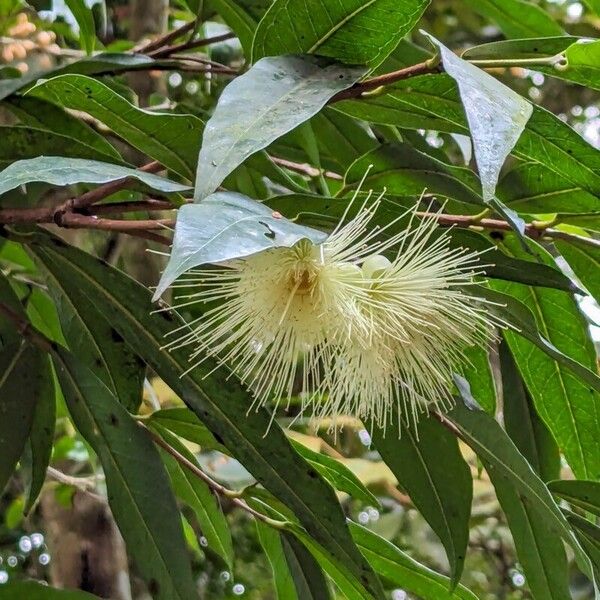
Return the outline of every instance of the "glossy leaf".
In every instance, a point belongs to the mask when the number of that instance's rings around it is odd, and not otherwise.
[[[160,162],[166,167],[189,179],[193,178],[196,168],[196,162],[203,125],[201,120],[191,115],[171,114],[145,110],[136,107],[105,84],[95,79],[81,75],[68,74],[40,82],[28,91],[26,95],[41,98],[63,107],[85,112],[102,122],[115,133],[136,148]]]
[[[463,569],[469,535],[469,522],[473,489],[470,469],[462,457],[456,438],[433,419],[421,419],[415,430],[404,427],[398,440],[398,423],[394,422],[385,430],[373,426],[372,436],[377,449],[411,499],[415,506],[442,542],[449,560],[453,586],[457,585]]]
[[[521,59],[553,57],[562,53],[580,38],[567,35],[532,37],[517,39],[503,40],[481,44],[470,48],[463,52],[461,56],[464,60],[474,61],[481,60],[514,59]]]
[[[182,274],[197,266],[210,263],[219,263],[236,258],[247,256],[270,248],[293,245],[302,239],[309,239],[315,243],[323,242],[327,236],[321,232],[299,225],[285,219],[264,205],[240,194],[229,192],[217,192],[199,203],[184,206],[179,210],[171,255],[155,291],[154,299],[159,298],[169,286]]]
[[[466,0],[467,5],[499,26],[505,35],[509,38],[559,36],[563,34],[563,30],[555,20],[539,6],[525,0]]]
[[[230,531],[225,517],[222,512],[214,493],[207,484],[182,465],[178,463],[176,459],[164,450],[159,448],[160,453],[171,480],[175,494],[194,511],[203,534],[207,541],[207,548],[215,552],[223,558],[229,569],[233,569],[233,549]],[[154,425],[155,430],[171,447],[194,464],[198,464],[196,458],[178,438],[162,427]]]
[[[466,349],[464,353],[466,360],[462,367],[461,375],[463,376],[469,385],[471,395],[475,398],[477,403],[490,414],[494,414],[496,407],[496,389],[489,357],[488,349],[475,345]]]
[[[600,483],[596,481],[576,480],[555,480],[548,483],[548,487],[551,492],[570,503],[572,505],[600,517]]]
[[[0,493],[3,491],[22,453],[31,429],[37,400],[41,393],[47,391],[48,371],[49,366],[45,355],[41,350],[27,342],[15,343],[3,348],[0,352],[0,414]]]
[[[551,359],[513,332],[507,331],[505,335],[522,376],[533,399],[538,413],[555,437],[573,471],[578,477],[592,479],[600,478],[600,423],[597,418],[600,407],[600,394],[575,376],[561,364]],[[591,371],[596,369],[595,352],[587,330],[587,326],[573,298],[563,292],[524,286],[522,284],[494,282],[493,287],[511,295],[527,305],[534,311],[540,332],[557,349]],[[523,254],[519,246],[508,236],[503,243],[516,255]],[[550,263],[553,259],[540,247],[536,247],[535,251],[543,262]]]
[[[491,479],[500,483],[501,493],[507,489],[517,494],[522,505],[526,503],[530,510],[535,511],[536,517],[540,519],[546,530],[563,539],[573,549],[578,565],[588,577],[593,578],[591,564],[569,525],[547,488],[493,417],[480,410],[471,410],[459,402],[445,417],[460,438],[472,448],[482,462]]]
[[[582,40],[572,45],[566,51],[567,67],[562,71],[564,78],[575,81],[592,89],[600,90],[600,40]]]
[[[600,300],[600,279],[598,275],[598,270],[600,266],[600,249],[577,241],[566,241],[558,240],[554,243],[557,249],[566,260],[577,277],[592,295],[598,300]]]
[[[81,183],[101,184],[126,178],[136,179],[146,187],[166,194],[189,191],[188,187],[150,173],[146,173],[135,169],[93,160],[52,156],[40,156],[35,158],[19,161],[10,165],[0,172],[0,195],[18,187],[30,183],[40,181],[59,186],[63,186]]]
[[[100,460],[105,474],[109,505],[130,552],[154,597],[158,599],[189,600],[196,596],[189,560],[185,546],[179,513],[160,458],[149,437],[130,416],[106,386],[88,369],[80,363],[67,351],[59,347],[56,351],[55,362],[69,411],[79,432],[94,449]]]
[[[345,465],[334,459],[325,455],[311,450],[300,443],[292,440],[292,445],[299,454],[336,489],[347,493],[354,498],[360,500],[364,503],[377,506],[379,502],[377,499]]]
[[[477,600],[477,596],[461,584],[452,589],[452,580],[440,574],[417,562],[388,541],[356,523],[351,523],[350,527],[354,539],[361,551],[377,572],[387,580],[424,600]]]
[[[254,39],[253,54],[254,61],[265,56],[299,53],[327,56],[348,64],[367,64],[374,68],[391,53],[402,38],[415,26],[429,2],[425,0],[344,0],[332,3],[325,0],[314,0],[309,3],[299,0],[276,0],[260,22]]]
[[[271,426],[267,438],[263,435],[269,428],[270,416],[264,411],[246,413],[249,402],[247,392],[225,373],[216,370],[209,379],[203,377],[216,366],[209,361],[185,376],[180,376],[188,367],[187,353],[180,351],[166,353],[161,350],[165,334],[177,326],[173,318],[165,313],[153,314],[149,293],[143,286],[124,276],[118,271],[71,247],[66,246],[57,240],[51,241],[42,235],[27,239],[34,245],[37,257],[70,289],[78,289],[105,314],[110,315],[111,323],[124,339],[173,390],[178,394],[240,462],[269,490],[292,509],[311,536],[325,548],[324,552],[345,564],[364,597],[381,598],[380,584],[351,541],[344,516],[330,486],[292,450],[282,431],[275,424]]]
[[[230,83],[222,93],[211,119],[206,123],[199,157],[196,181],[195,200],[200,201],[213,192],[228,174],[252,154],[266,147],[276,139],[316,114],[335,93],[353,85],[364,72],[361,68],[340,66],[309,57],[285,56],[261,59],[247,72]]]
[[[468,123],[481,182],[484,201],[489,202],[493,200],[501,167],[518,140],[533,111],[531,103],[484,71],[461,59],[432,36],[428,36],[431,42],[439,49],[444,69],[456,81]]]

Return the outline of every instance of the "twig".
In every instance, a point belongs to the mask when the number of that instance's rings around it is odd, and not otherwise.
[[[224,41],[236,37],[235,33],[231,32],[223,34],[214,37],[201,39],[170,46],[147,53],[151,58],[163,58],[168,57],[172,54]]]
[[[202,480],[212,489],[218,494],[230,499],[232,503],[252,515],[256,518],[272,526],[280,529],[284,526],[284,522],[274,520],[250,507],[246,502],[239,497],[239,493],[228,489],[214,480],[201,469],[172,447],[161,437],[139,421],[137,421],[138,425],[146,430],[154,442],[172,456],[176,461],[187,469],[197,477]]]
[[[118,214],[130,212],[146,212],[172,210],[177,207],[167,200],[149,199],[141,201],[118,202],[94,205],[88,208],[86,213],[95,215],[106,214]]]
[[[147,54],[153,51],[155,51],[167,45],[183,35],[194,30],[197,20],[193,20],[180,27],[163,35],[152,41],[147,43],[142,43],[132,49],[133,52],[135,52]]]
[[[328,178],[336,180],[343,180],[343,177],[337,173],[330,171],[325,171],[312,166],[307,163],[298,163],[281,158],[269,155],[269,157],[274,163],[289,169],[308,176],[312,178],[322,175]]]

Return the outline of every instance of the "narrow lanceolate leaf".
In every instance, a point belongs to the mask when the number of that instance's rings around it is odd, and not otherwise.
[[[178,511],[165,471],[158,454],[146,432],[135,422],[110,391],[89,369],[79,362],[67,351],[59,347],[56,351],[55,362],[69,411],[78,430],[98,455],[105,474],[108,498],[111,510],[127,545],[154,598],[190,600],[196,597],[196,593]]]
[[[65,3],[71,11],[76,20],[79,29],[80,39],[80,45],[89,56],[94,50],[96,36],[95,33],[95,26],[93,14],[91,9],[88,5],[85,0],[65,0]]]
[[[480,410],[471,410],[461,403],[460,402],[443,418],[462,440],[472,448],[482,462],[492,480],[500,484],[501,494],[508,488],[519,494],[518,502],[534,512],[544,525],[546,530],[563,539],[574,551],[578,565],[587,576],[593,580],[593,572],[590,562],[564,516],[545,485],[493,417]]]
[[[494,24],[498,25],[504,34],[510,38],[559,36],[564,33],[559,24],[539,6],[526,0],[466,0],[466,4],[485,17],[489,18]]]
[[[36,347],[23,341],[11,344],[3,348],[0,353],[0,494],[6,485],[22,453],[29,435],[37,401],[41,393],[47,392],[48,362],[44,353]]]
[[[595,570],[596,578],[600,573],[600,527],[578,514],[565,509],[564,512],[569,523],[574,527],[575,533],[588,554]]]
[[[507,330],[505,335],[520,372],[533,399],[538,413],[555,437],[569,464],[578,478],[600,479],[600,394],[559,363],[550,359],[526,340]],[[595,351],[587,330],[587,326],[573,298],[564,292],[525,286],[515,283],[493,282],[493,287],[513,296],[528,306],[534,312],[540,333],[557,349],[594,373],[596,369]],[[515,241],[507,236],[503,244],[517,257],[521,251]],[[544,262],[552,262],[552,258],[540,246],[534,249]]]
[[[281,136],[315,115],[334,94],[354,84],[364,73],[366,69],[329,64],[313,57],[284,56],[261,59],[247,72],[230,83],[221,95],[213,115],[205,127],[198,163],[195,196],[196,201],[200,201],[213,192],[228,175],[250,155],[264,148]]]
[[[8,278],[0,271],[0,302],[21,316],[25,318],[25,312],[21,303],[15,292],[12,288]],[[0,313],[0,350],[12,344],[19,344],[22,340],[22,336],[17,329],[14,322],[8,317]]]
[[[21,600],[25,598],[28,600],[98,600],[97,596],[88,593],[80,590],[65,590],[52,588],[47,585],[33,581],[10,581],[2,586],[2,600]]]
[[[379,505],[377,498],[370,492],[365,487],[357,477],[344,465],[335,459],[311,450],[300,443],[292,440],[292,445],[301,456],[310,464],[336,489],[347,493],[354,498],[371,505]]]
[[[600,517],[600,483],[595,481],[575,480],[556,480],[549,482],[548,486],[551,492],[570,503],[572,505]]]
[[[278,531],[265,524],[258,520],[255,521],[258,537],[268,562],[271,568],[277,600],[299,600],[294,580],[290,571],[283,549],[282,540]]]
[[[72,352],[105,383],[127,410],[136,413],[142,399],[142,388],[145,375],[145,364],[132,352],[123,339],[97,309],[93,303],[86,302],[75,289],[70,296],[62,287],[61,282],[42,266],[48,284],[48,290],[56,306],[62,332],[67,343]]]
[[[545,521],[534,508],[522,500],[512,483],[492,470],[490,476],[512,533],[520,563],[523,567],[528,585],[534,597],[564,599],[570,598],[568,582],[568,567],[562,540],[546,527]],[[545,480],[557,476],[560,468],[560,457],[558,449],[551,435],[541,421],[528,397],[505,342],[500,349],[505,428],[507,432],[521,453],[538,474]]]
[[[415,505],[444,545],[449,562],[454,586],[459,582],[463,567],[469,535],[469,523],[472,495],[472,477],[468,466],[461,455],[456,437],[432,419],[422,419],[415,430],[404,428],[399,440],[397,422],[384,430],[373,427],[373,440],[377,449]]]
[[[501,167],[518,140],[533,111],[531,103],[484,71],[461,59],[437,40],[428,35],[433,44],[439,49],[445,71],[454,78],[457,84],[469,127],[482,186],[483,198],[487,203],[493,199]],[[495,115],[492,120],[488,115]]]
[[[484,60],[513,59],[548,58],[554,57],[562,53],[581,38],[568,35],[550,36],[504,40],[477,45],[462,52],[461,58],[471,61]]]
[[[580,281],[594,297],[596,300],[600,300],[600,279],[598,275],[600,267],[600,249],[589,245],[571,240],[567,241],[557,240],[555,246],[566,260]]]
[[[191,188],[150,173],[146,173],[135,169],[98,161],[56,156],[40,156],[35,158],[19,161],[10,165],[0,173],[0,195],[26,184],[34,182],[44,182],[58,186],[64,186],[79,183],[102,184],[118,180],[131,178],[137,180],[145,187],[163,193],[182,193]]]
[[[303,53],[327,56],[348,64],[367,64],[371,67],[377,66],[391,53],[400,41],[417,23],[428,4],[429,0],[341,0],[334,2],[315,0],[309,3],[302,0],[276,0],[260,22],[254,39],[253,60],[266,56],[294,53]]]
[[[471,395],[476,401],[478,405],[491,414],[495,414],[496,404],[496,388],[492,371],[488,349],[477,346],[473,346],[466,349],[464,353],[466,360],[462,367],[461,374],[469,385]]]
[[[230,192],[216,192],[200,203],[184,206],[179,210],[171,255],[154,294],[154,299],[159,298],[164,292],[180,275],[197,266],[209,263],[217,263],[250,255],[266,249],[283,246],[291,246],[302,239],[309,239],[316,243],[323,242],[326,236],[321,232],[291,222],[264,205],[241,194]]]
[[[85,112],[102,122],[125,141],[170,169],[189,179],[193,178],[195,171],[203,125],[201,120],[191,115],[171,114],[145,110],[136,107],[109,87],[96,79],[82,75],[68,74],[40,82],[28,91],[26,95],[43,99],[66,108]]]
[[[233,569],[233,547],[228,524],[218,504],[217,498],[204,481],[200,479],[185,467],[179,464],[176,459],[164,450],[160,449],[161,456],[171,479],[176,495],[193,510],[197,518],[203,535],[207,541],[207,548],[221,556],[229,568]],[[154,425],[154,429],[169,445],[193,464],[197,464],[196,458],[178,438],[162,427]]]
[[[224,372],[216,370],[209,379],[204,377],[216,366],[209,360],[186,376],[180,376],[189,366],[185,351],[163,352],[164,336],[180,323],[166,313],[152,314],[151,296],[144,287],[109,266],[78,250],[41,234],[27,238],[39,259],[70,290],[79,290],[104,314],[109,316],[113,326],[139,356],[178,394],[209,428],[215,437],[268,489],[291,509],[309,533],[322,547],[325,553],[345,565],[357,588],[362,590],[362,598],[382,598],[380,583],[351,540],[345,519],[332,489],[291,447],[282,431],[273,423],[266,438],[264,434],[269,428],[270,416],[264,411],[246,413],[250,400],[246,391]]]
[[[391,543],[373,532],[355,523],[351,523],[350,527],[353,538],[364,555],[374,568],[384,579],[424,600],[477,600],[477,596],[465,587],[460,584],[453,589],[451,580],[417,562]]]

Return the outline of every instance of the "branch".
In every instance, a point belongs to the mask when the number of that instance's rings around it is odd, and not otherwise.
[[[167,46],[161,49],[156,50],[146,53],[153,58],[162,58],[169,57],[171,54],[201,47],[227,40],[236,37],[235,33],[231,32],[216,36],[183,43],[175,45]]]
[[[142,43],[132,49],[133,52],[143,53],[146,54],[164,47],[178,38],[187,33],[193,31],[196,26],[197,20],[193,20],[180,27],[163,35],[148,43]]]
[[[220,495],[230,499],[232,503],[241,508],[258,519],[271,526],[281,529],[286,523],[274,520],[250,507],[244,500],[239,497],[239,493],[228,489],[214,480],[197,465],[193,463],[171,446],[161,437],[138,420],[140,427],[144,428],[155,443],[168,453],[179,463],[204,482],[213,490]]]

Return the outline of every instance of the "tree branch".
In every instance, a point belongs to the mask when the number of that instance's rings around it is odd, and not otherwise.
[[[236,37],[235,33],[231,32],[212,37],[190,41],[174,45],[164,47],[147,53],[147,55],[153,58],[165,58],[170,56],[171,54],[201,47],[227,40]]]

